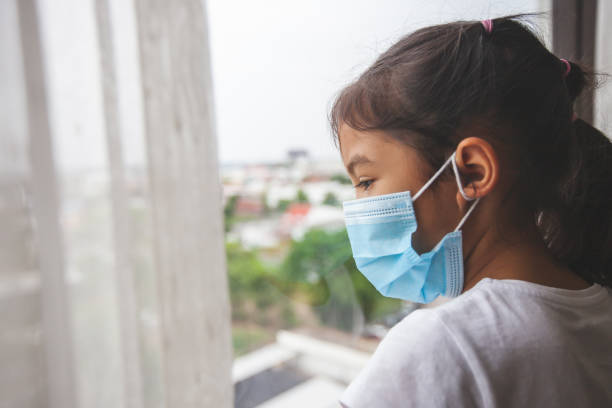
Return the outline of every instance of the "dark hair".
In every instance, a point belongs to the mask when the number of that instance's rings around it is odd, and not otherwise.
[[[519,172],[515,187],[530,220],[536,224],[547,246],[554,256],[586,280],[612,287],[612,143],[605,135],[581,119],[572,120],[574,102],[584,90],[596,87],[596,74],[578,62],[570,62],[571,70],[566,77],[566,64],[549,51],[535,33],[525,24],[526,18],[540,13],[512,15],[494,19],[492,31],[487,33],[481,21],[459,21],[423,28],[403,37],[378,57],[372,65],[336,97],[329,115],[335,143],[339,145],[339,127],[342,122],[357,130],[383,130],[420,151],[433,169],[438,168],[466,135],[463,131],[477,125],[486,128],[489,140],[508,148]]]

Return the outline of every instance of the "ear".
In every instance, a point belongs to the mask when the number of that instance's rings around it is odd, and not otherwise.
[[[456,162],[465,193],[470,197],[476,198],[485,196],[491,193],[498,183],[500,168],[500,163],[494,149],[489,142],[481,138],[475,137],[468,137],[459,143],[456,150]],[[457,193],[457,202],[460,208],[464,209],[467,203],[459,191]]]

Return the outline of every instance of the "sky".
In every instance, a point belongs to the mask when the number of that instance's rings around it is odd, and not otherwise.
[[[518,12],[551,11],[551,0],[328,0],[202,0],[207,14],[209,45],[212,69],[214,105],[220,164],[225,164],[285,161],[289,149],[307,149],[315,160],[341,160],[333,144],[327,117],[335,96],[374,61],[377,56],[401,37],[423,26],[461,19],[479,20]],[[41,33],[48,86],[50,121],[60,171],[72,171],[88,168],[100,168],[107,165],[105,129],[99,49],[93,0],[40,0]],[[146,158],[138,45],[133,3],[125,0],[109,0],[116,71],[122,149],[126,166],[142,166]],[[532,21],[542,30],[544,38],[549,38],[549,16]],[[19,56],[8,59],[14,72],[20,72]],[[14,23],[9,30],[17,31]]]
[[[477,0],[368,0],[290,0],[243,1],[231,0],[206,0],[207,7],[219,152],[221,163],[278,161],[285,159],[289,149],[305,148],[317,159],[340,158],[332,142],[327,116],[335,95],[374,61],[376,57],[402,36],[423,26],[461,19],[481,19],[519,12],[551,11],[550,1],[536,0],[495,1]],[[546,33],[548,19],[533,20]]]

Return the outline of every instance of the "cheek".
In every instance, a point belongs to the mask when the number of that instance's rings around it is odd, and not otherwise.
[[[412,243],[413,247],[418,254],[430,251],[436,245],[435,236],[438,235],[434,233],[438,228],[436,224],[436,219],[433,215],[435,212],[428,206],[419,206],[415,202],[415,210],[417,221],[417,229],[412,238]]]
[[[440,191],[433,193],[426,191],[414,204],[418,227],[412,238],[412,244],[418,254],[432,250],[439,241],[448,233],[453,231],[459,219],[457,212],[458,210],[452,194],[444,194]]]

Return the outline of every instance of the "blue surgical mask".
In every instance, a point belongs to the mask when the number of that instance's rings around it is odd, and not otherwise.
[[[412,203],[432,184],[448,165],[452,165],[459,191],[467,201],[475,200],[466,194],[463,188],[453,153],[444,164],[412,198],[410,191],[399,192],[357,199],[343,202],[344,218],[354,258],[358,269],[375,287],[383,296],[423,303],[429,303],[439,296],[456,297],[462,292],[464,280],[461,227],[478,203],[480,197],[472,204],[453,232],[447,233],[431,251],[419,254],[412,248],[412,236],[418,227]]]

